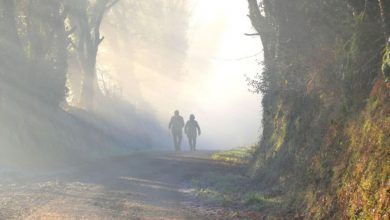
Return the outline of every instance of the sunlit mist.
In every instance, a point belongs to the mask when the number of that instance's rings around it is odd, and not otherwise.
[[[257,142],[261,121],[259,112],[261,108],[259,96],[249,92],[245,76],[252,77],[258,70],[258,64],[262,57],[262,49],[252,45],[261,45],[258,38],[251,38],[243,34],[253,32],[249,20],[246,16],[248,10],[247,5],[240,1],[221,1],[194,0],[186,4],[185,13],[189,14],[188,26],[185,35],[187,42],[187,47],[177,49],[175,38],[155,48],[145,48],[134,43],[148,40],[149,35],[153,36],[155,29],[141,30],[142,34],[129,27],[129,33],[122,32],[118,33],[113,31],[114,27],[107,21],[102,27],[102,33],[106,38],[100,48],[98,59],[98,63],[101,68],[105,69],[107,77],[111,77],[114,84],[119,86],[121,95],[132,104],[136,105],[138,110],[149,112],[157,117],[162,127],[167,127],[170,118],[174,110],[178,109],[187,121],[190,114],[195,114],[204,134],[199,138],[199,148],[210,149],[249,145]],[[168,62],[164,59],[183,64],[178,68],[174,69],[164,68],[156,68],[160,62]],[[178,51],[179,56],[170,56],[173,52]],[[112,12],[108,17],[113,17]],[[126,43],[121,44],[121,40]],[[169,132],[167,128],[167,137]]]

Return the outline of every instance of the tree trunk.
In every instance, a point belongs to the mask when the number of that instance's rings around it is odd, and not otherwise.
[[[264,53],[264,57],[265,59],[270,58],[270,52],[268,48],[268,44],[266,35],[265,31],[265,18],[262,16],[257,0],[248,0],[249,8],[249,12],[250,12],[248,16],[249,17],[252,24],[252,25],[260,36],[262,42]]]
[[[87,15],[88,13],[87,8],[85,8],[81,11],[77,12],[74,16],[76,19],[79,26],[79,42],[77,50],[78,56],[82,66],[84,75],[82,84],[81,95],[81,105],[88,109],[93,109],[93,103],[98,91],[99,91],[96,73],[96,61],[98,50],[100,44],[105,38],[100,36],[100,26],[105,12],[116,3],[120,0],[100,0],[95,3],[89,16]]]
[[[88,109],[93,109],[93,100],[94,100],[96,85],[95,87],[96,81],[95,73],[96,71],[95,66],[91,64],[87,63],[83,69],[84,69],[84,75],[82,84],[81,99],[81,105]]]

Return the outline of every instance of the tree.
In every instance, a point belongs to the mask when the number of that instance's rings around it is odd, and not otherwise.
[[[278,185],[286,192],[292,193],[291,197],[286,194],[286,201],[295,203],[300,200],[304,212],[313,210],[315,214],[308,214],[306,218],[319,219],[328,219],[342,216],[346,218],[376,216],[380,217],[386,208],[372,201],[386,201],[377,198],[387,196],[374,193],[386,188],[384,183],[374,183],[385,175],[375,171],[367,172],[368,169],[358,170],[361,166],[360,159],[375,164],[382,160],[378,155],[387,147],[384,139],[376,134],[389,132],[389,126],[385,125],[374,132],[370,138],[358,136],[356,131],[361,129],[365,135],[371,134],[362,124],[381,124],[385,120],[389,102],[384,97],[388,97],[388,86],[379,74],[381,65],[385,76],[389,60],[388,33],[389,1],[349,0],[248,0],[250,21],[261,39],[264,50],[264,68],[257,81],[251,81],[256,90],[263,93],[263,133],[252,164],[253,175],[261,175],[261,181],[271,187]],[[318,201],[328,201],[314,204],[299,195],[310,195]],[[370,185],[370,190],[359,191],[362,184]],[[363,175],[373,175],[372,179],[359,178]],[[360,194],[364,194],[365,200],[355,199]],[[340,193],[333,192],[342,192],[343,202],[339,203]],[[358,129],[352,129],[351,123],[357,125]],[[343,166],[350,168],[336,170]],[[382,61],[383,50],[385,55]]]
[[[30,0],[14,1],[2,0],[0,3],[1,14],[2,18],[0,24],[1,31],[0,42],[2,52],[1,57],[2,66],[4,70],[3,75],[4,79],[11,88],[53,107],[58,107],[59,103],[63,101],[66,94],[65,82],[67,69],[67,60],[66,33],[64,23],[66,16],[62,0]]]
[[[93,1],[84,0],[80,1],[68,1],[67,8],[70,14],[70,24],[74,32],[72,35],[72,44],[76,52],[84,74],[83,79],[81,95],[81,104],[88,109],[93,109],[93,101],[94,97],[98,91],[98,88],[96,72],[96,59],[99,47],[99,46],[105,38],[100,35],[100,27],[105,14],[112,6],[116,4],[119,0],[99,0]]]

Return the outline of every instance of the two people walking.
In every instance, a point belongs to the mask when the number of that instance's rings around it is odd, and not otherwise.
[[[172,132],[175,150],[176,151],[180,151],[181,149],[181,145],[183,128],[186,135],[187,135],[191,151],[195,151],[196,149],[196,142],[197,136],[201,134],[201,131],[198,123],[195,119],[195,116],[191,113],[190,118],[184,125],[184,120],[182,116],[181,117],[178,110],[176,110],[169,123],[169,128]]]

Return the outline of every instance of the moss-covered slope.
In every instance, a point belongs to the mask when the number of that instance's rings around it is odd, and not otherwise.
[[[259,33],[264,47],[264,71],[252,83],[256,89],[264,94],[263,102],[264,114],[263,120],[264,130],[251,167],[251,174],[263,184],[279,189],[280,194],[285,197],[285,208],[278,213],[282,217],[294,213],[292,216],[303,216],[307,219],[347,218],[354,219],[389,219],[390,175],[390,89],[388,68],[389,62],[389,20],[390,3],[386,1],[302,0],[272,0],[262,1],[248,0],[252,24]]]

